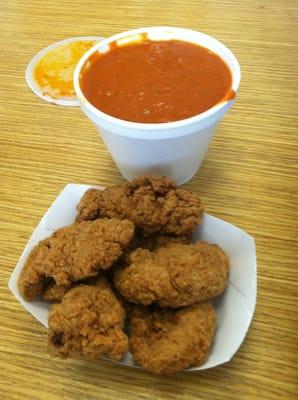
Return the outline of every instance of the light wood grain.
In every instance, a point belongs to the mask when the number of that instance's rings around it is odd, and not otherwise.
[[[297,91],[297,66],[298,6],[296,0],[200,1],[194,0],[134,1],[56,0],[38,1],[2,0],[0,8],[1,25],[0,96],[1,145],[0,150],[1,203],[0,252],[1,267],[0,320],[0,398],[5,400],[82,399],[244,399],[295,399],[297,392],[297,172]],[[45,329],[24,310],[7,289],[8,279],[34,227],[66,183],[73,182],[108,185],[123,181],[93,126],[78,109],[53,106],[38,100],[26,86],[24,74],[27,63],[34,54],[48,44],[71,36],[92,35],[108,36],[132,28],[151,25],[172,25],[192,28],[213,35],[228,45],[239,59],[242,69],[241,89],[236,104],[221,124],[205,161],[197,176],[185,186],[200,194],[208,212],[239,226],[256,238],[258,258],[258,299],[255,317],[244,344],[229,364],[197,374],[181,373],[174,377],[156,377],[146,373],[102,362],[66,361],[52,360],[45,352]]]

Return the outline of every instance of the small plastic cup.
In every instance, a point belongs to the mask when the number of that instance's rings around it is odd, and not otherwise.
[[[240,67],[238,61],[228,48],[215,39],[205,34],[187,29],[167,27],[152,27],[137,29],[115,35],[98,43],[85,54],[77,65],[74,75],[74,87],[82,109],[89,119],[94,122],[122,175],[129,180],[146,173],[166,176],[175,180],[178,185],[186,182],[195,175],[201,164],[218,124],[234,102],[235,98],[220,103],[202,113],[187,119],[166,123],[138,123],[119,119],[102,112],[89,103],[82,91],[80,85],[80,78],[81,70],[91,55],[96,52],[105,53],[109,48],[109,44],[117,40],[134,41],[138,35],[146,33],[150,40],[181,40],[197,44],[209,49],[220,56],[230,68],[232,76],[232,88],[236,96],[240,81]]]

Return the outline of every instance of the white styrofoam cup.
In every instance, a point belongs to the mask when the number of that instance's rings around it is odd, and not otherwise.
[[[109,50],[109,44],[116,41],[135,42],[141,39],[141,35],[145,32],[150,40],[182,40],[204,46],[220,56],[230,68],[232,76],[232,88],[236,94],[240,83],[240,67],[238,61],[228,48],[214,38],[202,33],[182,28],[162,27],[150,27],[137,29],[115,35],[98,43],[85,54],[77,65],[74,75],[74,87],[82,109],[89,119],[94,122],[120,171],[124,177],[130,180],[145,173],[155,174],[167,176],[175,180],[177,184],[181,184],[192,178],[197,171],[204,157],[219,122],[234,102],[235,98],[220,103],[202,113],[187,119],[166,123],[140,123],[127,121],[108,115],[96,108],[87,100],[82,91],[80,85],[81,70],[90,56],[96,52],[104,53]]]

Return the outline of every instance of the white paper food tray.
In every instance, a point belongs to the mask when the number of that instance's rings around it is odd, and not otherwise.
[[[252,319],[255,308],[256,300],[257,283],[255,243],[253,238],[245,232],[235,226],[217,218],[204,214],[203,222],[195,229],[194,240],[203,240],[218,244],[230,256],[231,268],[228,285],[224,293],[214,301],[218,319],[216,333],[208,359],[202,366],[188,369],[187,371],[198,371],[214,367],[230,361],[239,348],[245,337]],[[21,304],[39,321],[47,328],[48,320],[49,304],[44,301],[36,301],[28,302],[23,299],[19,293],[17,283],[20,273],[31,250],[39,241],[51,235],[56,229],[73,223],[76,216],[76,206],[84,193],[93,186],[77,184],[68,184],[59,195],[37,226],[26,246],[9,280],[9,288]],[[117,363],[137,368],[129,352],[122,361]]]

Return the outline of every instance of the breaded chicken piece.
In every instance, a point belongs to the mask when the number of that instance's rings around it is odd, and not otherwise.
[[[106,270],[122,255],[123,251],[132,239],[134,234],[134,224],[128,220],[110,219],[103,219],[94,221],[85,221],[78,223],[59,229],[50,237],[40,242],[32,251],[27,260],[18,282],[19,290],[22,296],[27,300],[31,300],[42,293],[46,279],[49,277],[53,278],[56,284],[60,286],[66,286],[74,282],[88,277],[97,276],[100,270]]]
[[[84,357],[88,359],[98,359],[105,356],[110,357],[111,359],[119,361],[128,350],[128,341],[127,337],[123,331],[124,325],[125,313],[124,309],[116,298],[105,278],[101,278],[95,286],[89,285],[80,285],[70,290],[63,298],[61,303],[52,305],[49,316],[48,347],[51,354],[64,358],[69,357]]]
[[[130,350],[136,362],[140,364],[144,369],[156,374],[172,374],[190,367],[202,364],[207,358],[215,331],[216,323],[216,315],[214,307],[210,304],[206,303],[202,303],[197,305],[176,310],[164,309],[157,309],[152,311],[138,306],[132,313],[131,321]]]
[[[68,285],[57,285],[54,280],[53,278],[47,278],[42,293],[42,299],[46,301],[53,302],[61,302],[62,299],[67,292],[71,289],[79,285],[94,285],[96,281],[99,278],[95,277],[91,277],[91,278],[84,279],[82,280],[67,284]]]
[[[146,249],[151,251],[155,250],[160,247],[165,247],[172,244],[176,243],[185,244],[190,244],[192,241],[191,235],[177,236],[162,235],[156,234],[148,236],[147,237],[139,233],[137,233],[129,245],[125,250],[121,259],[122,260],[127,263],[130,263],[130,253],[134,250],[138,248]]]
[[[229,260],[225,253],[216,245],[203,242],[196,242],[198,243],[188,245],[175,243],[167,246],[158,248],[152,252],[144,249],[136,249],[127,256],[125,260],[129,265],[117,269],[115,273],[114,280],[115,286],[124,298],[132,302],[145,305],[149,305],[155,303],[162,307],[171,307],[175,308],[190,305],[210,299],[221,294],[224,290],[227,283],[229,268]]]
[[[50,283],[52,284],[47,285],[42,294],[42,298],[47,301],[51,301],[60,302],[65,294],[70,290],[71,286],[71,284],[67,285],[58,285],[54,283]]]
[[[103,217],[116,218],[122,219],[126,218],[134,222],[136,226],[142,230],[144,234],[149,235],[155,233],[173,235],[183,235],[191,233],[194,227],[202,221],[203,206],[199,198],[192,192],[177,188],[175,182],[167,178],[148,176],[144,176],[133,180],[124,184],[107,188],[102,191],[95,189],[91,189],[87,191],[81,200],[78,206],[78,220],[92,220]]]

